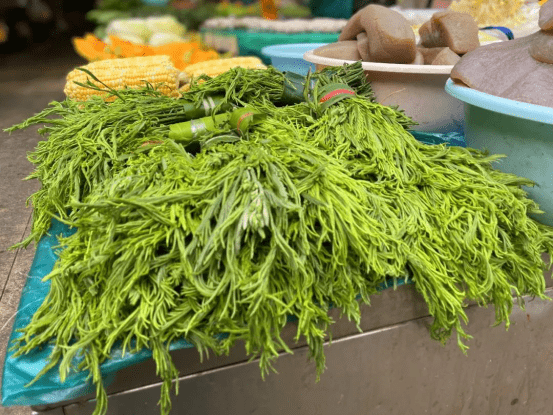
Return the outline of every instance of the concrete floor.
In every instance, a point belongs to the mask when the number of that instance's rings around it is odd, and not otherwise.
[[[0,368],[2,368],[8,339],[21,294],[34,254],[34,246],[30,246],[25,250],[8,251],[9,247],[20,241],[28,234],[31,221],[31,208],[25,208],[26,199],[40,187],[36,181],[22,181],[32,170],[32,165],[26,160],[26,153],[33,150],[40,138],[36,131],[36,127],[9,135],[1,130],[25,119],[46,107],[50,101],[64,99],[63,88],[67,72],[83,62],[73,51],[68,40],[59,40],[35,47],[30,50],[16,55],[0,56]],[[30,409],[21,407],[7,408],[0,406],[0,415],[30,415]]]

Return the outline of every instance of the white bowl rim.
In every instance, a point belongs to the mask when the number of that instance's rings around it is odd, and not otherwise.
[[[363,69],[370,71],[381,72],[407,73],[416,74],[432,74],[439,75],[450,74],[453,67],[453,65],[423,65],[401,64],[378,63],[370,62],[362,62]],[[305,52],[303,59],[309,62],[329,66],[341,66],[346,63],[350,64],[356,61],[352,61],[318,56],[313,53],[315,49]],[[494,40],[492,41],[481,42],[481,45],[484,46],[489,44],[501,42],[501,40]]]
[[[378,72],[408,73],[413,74],[444,75],[449,75],[454,65],[422,65],[400,64],[377,63],[373,62],[362,62],[362,66],[364,70]],[[356,62],[354,61],[323,57],[315,55],[312,50],[305,53],[303,57],[306,61],[317,64],[329,66],[341,66],[345,64],[351,64]]]
[[[446,83],[445,88],[446,92],[452,96],[468,104],[498,113],[514,117],[553,125],[553,108],[513,100],[499,97],[476,90],[464,85],[457,84],[450,77]]]

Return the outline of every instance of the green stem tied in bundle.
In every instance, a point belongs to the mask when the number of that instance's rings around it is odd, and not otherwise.
[[[213,133],[220,130],[231,129],[236,136],[243,135],[247,133],[251,127],[262,122],[266,116],[259,111],[249,106],[247,107],[235,109],[231,112],[189,121],[171,125],[169,129],[169,138],[175,141],[183,143],[189,143],[206,133]]]

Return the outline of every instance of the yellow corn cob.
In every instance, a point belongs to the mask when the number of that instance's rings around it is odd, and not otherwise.
[[[173,65],[169,56],[161,55],[156,56],[134,57],[119,59],[114,59],[92,62],[84,67],[109,87],[118,90],[128,87],[135,88],[145,87],[146,80],[166,96],[179,97],[179,71]],[[68,74],[64,91],[68,98],[79,101],[85,101],[94,95],[105,95],[106,93],[99,92],[92,89],[79,86],[74,82],[86,83],[88,79],[96,85],[105,89],[105,87],[90,78],[85,72],[76,69]]]
[[[267,69],[259,58],[255,57],[238,57],[236,58],[231,58],[212,60],[201,62],[187,66],[184,70],[184,72],[188,78],[195,78],[201,75],[208,75],[206,76],[214,77],[235,67],[241,67],[249,69]]]

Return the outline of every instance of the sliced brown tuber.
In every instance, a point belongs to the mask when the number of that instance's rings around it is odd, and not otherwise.
[[[368,36],[366,32],[363,31],[357,35],[357,44],[358,50],[363,61],[368,62],[370,61],[369,46]]]
[[[312,54],[323,57],[353,61],[357,61],[361,60],[361,56],[358,49],[357,41],[354,40],[350,41],[341,41],[323,46],[320,47],[314,50]]]
[[[361,20],[360,22],[361,14],[365,8],[363,8],[354,14],[348,21],[346,25],[342,30],[339,36],[338,41],[354,40],[358,34],[364,31],[364,29],[361,25]]]
[[[406,18],[398,12],[382,6],[371,4],[358,11],[348,22],[339,37],[339,41],[356,39],[360,33],[364,49],[360,50],[363,60],[375,62],[410,64],[416,59],[416,53],[415,36]],[[366,33],[366,37],[361,34]]]
[[[549,30],[553,30],[553,1],[548,1],[541,6],[539,14],[539,27],[543,30],[547,31]]]
[[[433,65],[454,65],[460,60],[460,56],[458,55],[449,48],[443,48],[443,50],[438,53],[431,63]]]
[[[360,17],[362,26],[368,35],[369,54],[372,62],[408,64],[412,63],[416,57],[416,49],[415,36],[407,19],[399,13],[383,6],[375,5],[369,5],[363,9]]]
[[[447,46],[445,40],[438,31],[433,29],[432,24],[430,19],[422,25],[419,29],[419,34],[421,41],[421,46],[428,48],[438,48],[438,47],[442,48]]]
[[[423,56],[424,60],[424,64],[428,65],[432,64],[432,63],[438,54],[445,49],[447,48],[443,47],[434,47],[432,48],[420,47],[421,46],[417,47],[417,51]]]
[[[419,30],[419,34],[421,38],[421,45],[428,48],[439,47],[448,47],[458,55],[462,55],[475,49],[480,45],[478,35],[479,31],[478,26],[473,17],[468,14],[451,11],[437,12],[433,15],[430,21],[425,23]]]
[[[530,46],[529,52],[532,57],[536,60],[544,63],[553,64],[553,31],[548,32],[544,31],[542,31],[535,33],[535,37]]]

